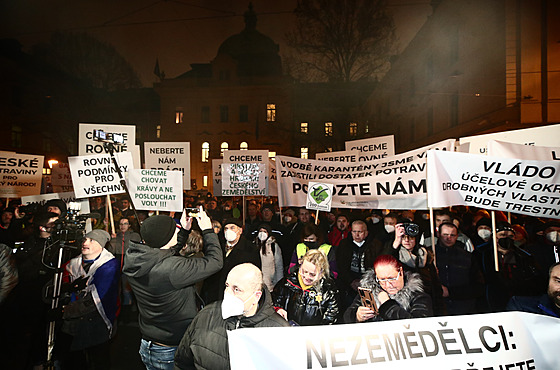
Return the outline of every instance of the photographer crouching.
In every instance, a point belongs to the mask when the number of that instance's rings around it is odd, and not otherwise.
[[[189,217],[184,210],[181,219],[181,228],[178,228],[174,220],[169,216],[159,215],[150,217],[143,222],[140,231],[145,244],[131,241],[125,255],[123,273],[128,276],[129,282],[137,299],[139,311],[139,325],[142,336],[140,350],[142,360],[148,369],[173,369],[175,352],[187,328],[197,313],[195,284],[220,270],[223,264],[223,257],[217,235],[213,231],[211,220],[201,207],[195,217]],[[198,225],[202,231],[204,258],[186,257],[178,255],[188,239],[193,219],[196,218]]]

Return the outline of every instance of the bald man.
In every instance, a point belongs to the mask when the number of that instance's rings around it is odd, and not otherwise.
[[[287,322],[273,310],[270,294],[263,284],[262,273],[257,267],[249,263],[245,263],[235,266],[229,273],[226,280],[226,286],[223,300],[215,302],[207,306],[199,312],[187,330],[177,350],[175,358],[175,369],[207,368],[212,369],[230,369],[227,332],[238,328],[257,327],[267,327],[290,326]]]

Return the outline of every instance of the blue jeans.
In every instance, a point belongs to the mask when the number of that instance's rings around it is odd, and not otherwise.
[[[174,358],[177,347],[170,347],[158,345],[153,342],[141,339],[141,343],[139,353],[144,364],[148,370],[166,370],[168,369],[173,370],[174,366]]]

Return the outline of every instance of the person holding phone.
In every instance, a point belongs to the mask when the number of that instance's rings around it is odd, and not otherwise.
[[[381,255],[374,261],[373,268],[366,272],[360,283],[360,288],[371,291],[375,305],[369,305],[366,299],[362,300],[363,293],[358,295],[352,304],[344,313],[344,321],[348,323],[372,321],[383,321],[414,318],[433,316],[431,297],[423,291],[421,276],[417,273],[404,271],[401,263],[394,257],[390,255]]]

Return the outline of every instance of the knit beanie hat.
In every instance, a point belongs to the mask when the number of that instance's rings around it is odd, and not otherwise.
[[[146,244],[147,245],[153,248],[160,248],[166,245],[172,238],[177,227],[175,221],[170,217],[166,215],[155,215],[146,219],[141,226],[141,235]]]
[[[109,234],[107,231],[100,229],[95,229],[86,234],[85,237],[96,241],[97,242],[102,246],[100,247],[105,247],[106,243],[111,239]]]

